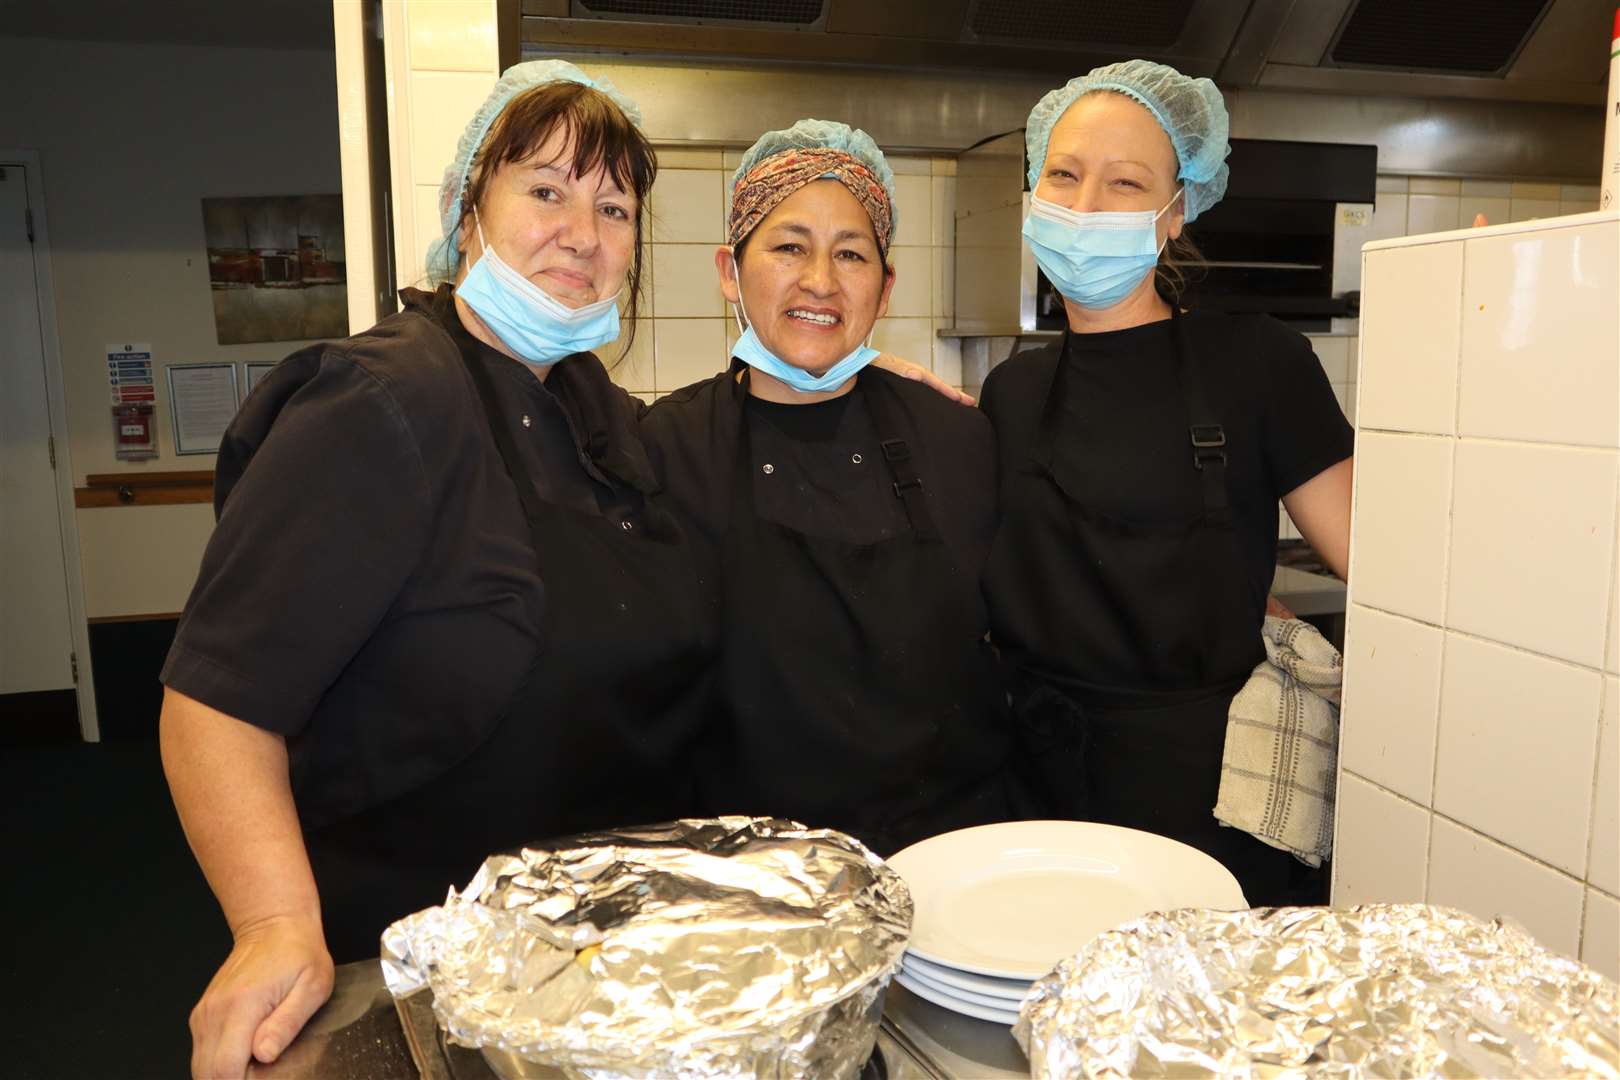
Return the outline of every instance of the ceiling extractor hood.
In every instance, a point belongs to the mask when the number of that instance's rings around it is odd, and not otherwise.
[[[521,0],[524,45],[682,57],[1062,75],[1134,56],[1157,60],[1232,88],[1257,87],[1361,95],[1594,104],[1602,102],[1614,0],[797,0]]]

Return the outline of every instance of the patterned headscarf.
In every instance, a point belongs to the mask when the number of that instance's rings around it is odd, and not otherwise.
[[[870,216],[881,252],[888,252],[895,229],[895,211],[892,195],[892,175],[875,144],[861,132],[851,130],[845,125],[822,121],[802,121],[787,131],[767,133],[748,154],[735,175],[732,205],[726,238],[735,247],[778,205],[808,183],[824,178],[836,179],[850,191]],[[836,127],[846,144],[853,135],[859,139],[848,149],[824,144],[829,140],[821,129]],[[817,125],[816,138],[804,138],[810,125]],[[865,150],[865,161],[852,152]],[[778,150],[776,144],[791,143]],[[806,146],[804,142],[823,143]]]

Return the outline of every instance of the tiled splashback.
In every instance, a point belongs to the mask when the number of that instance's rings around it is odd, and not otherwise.
[[[1548,945],[1615,976],[1620,973],[1620,631],[1616,624],[1616,521],[1620,473],[1620,277],[1620,223],[1612,214],[1389,244],[1365,253],[1356,477],[1334,902],[1423,901],[1517,919]]]
[[[645,256],[644,297],[634,343],[622,361],[618,343],[598,350],[620,384],[648,400],[723,370],[738,330],[719,289],[714,252],[723,241],[731,177],[741,158],[742,150],[659,147],[659,174],[650,203],[653,227]],[[931,368],[955,386],[962,382],[958,342],[936,338],[935,329],[950,325],[953,314],[953,221],[956,179],[954,158],[889,155],[888,160],[896,175],[898,230],[889,258],[897,274],[887,316],[875,327],[875,346]]]

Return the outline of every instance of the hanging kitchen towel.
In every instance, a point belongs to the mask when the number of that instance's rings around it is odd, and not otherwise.
[[[1340,654],[1314,627],[1300,620],[1266,617],[1262,634],[1267,655],[1230,705],[1215,815],[1221,823],[1244,830],[1269,845],[1289,852],[1312,867],[1320,866],[1331,850],[1343,661]]]

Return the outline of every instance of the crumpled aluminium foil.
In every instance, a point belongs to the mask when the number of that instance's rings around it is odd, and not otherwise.
[[[486,1057],[555,1066],[571,1077],[854,1077],[871,1051],[887,985],[900,962],[912,922],[912,900],[900,876],[850,836],[781,820],[732,817],[573,837],[489,858],[466,889],[389,927],[383,938],[383,976],[396,999],[431,987],[438,1023],[456,1044],[486,1048]]]
[[[1548,951],[1512,923],[1486,922],[1454,910],[1414,904],[1332,908],[1283,908],[1228,912],[1189,909],[1149,915],[1103,934],[1031,987],[1014,1032],[1039,1080],[1081,1077],[1593,1077],[1614,1079],[1620,1072],[1620,987],[1585,966]]]

